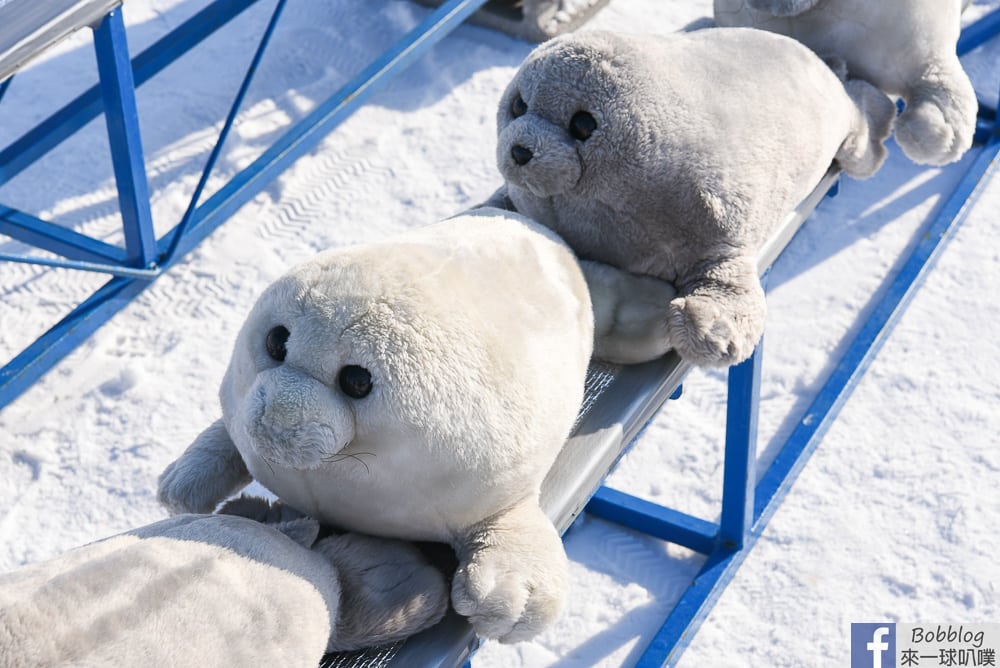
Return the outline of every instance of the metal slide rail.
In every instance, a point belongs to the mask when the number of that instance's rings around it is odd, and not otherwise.
[[[26,262],[56,268],[106,273],[113,277],[0,369],[0,409],[10,403],[171,266],[371,97],[383,85],[401,72],[479,9],[487,0],[448,0],[302,120],[288,128],[265,152],[201,203],[202,192],[284,6],[285,0],[278,0],[182,220],[160,238],[154,237],[135,100],[135,89],[259,0],[216,0],[130,61],[119,2],[103,3],[114,5],[93,29],[100,81],[0,151],[0,185],[6,183],[103,112],[106,118],[125,238],[123,249],[0,204],[0,233],[61,257],[1,253],[0,261]],[[34,0],[8,0],[0,9],[9,12],[18,7],[40,7]],[[0,98],[10,83],[14,67],[1,72]],[[96,1],[72,0],[71,5],[94,5]]]

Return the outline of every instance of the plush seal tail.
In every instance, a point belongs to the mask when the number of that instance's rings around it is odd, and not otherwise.
[[[881,91],[865,81],[855,79],[845,81],[844,85],[848,95],[854,103],[858,113],[850,133],[841,146],[836,156],[836,161],[849,176],[856,178],[866,178],[872,175],[881,167],[888,153],[884,143],[891,133],[896,112],[895,104]]]

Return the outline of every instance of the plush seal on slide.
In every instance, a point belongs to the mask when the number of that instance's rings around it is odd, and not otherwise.
[[[318,539],[319,522],[261,499],[243,498],[230,503],[220,514],[180,515],[64,553],[59,557],[0,575],[0,668],[34,668],[42,666],[170,666],[176,668],[270,666],[316,668],[326,651],[350,650],[397,641],[436,623],[448,608],[445,578],[409,543],[349,533]]]
[[[906,106],[895,125],[895,138],[906,155],[916,163],[940,165],[958,160],[972,145],[978,107],[975,91],[956,54],[956,46],[961,28],[960,16],[966,0],[714,0],[715,22],[721,26],[748,26],[790,36],[808,46],[822,57],[844,62],[850,75],[870,82],[888,94],[902,98]]]
[[[766,308],[755,257],[760,246],[817,183],[835,160],[849,176],[868,177],[882,165],[895,108],[884,94],[863,81],[842,82],[818,56],[792,39],[757,30],[720,28],[667,35],[631,35],[588,30],[556,38],[535,49],[518,70],[499,102],[497,162],[506,184],[489,203],[509,207],[555,230],[583,260],[599,261],[619,269],[671,283],[677,290],[657,305],[656,298],[619,312],[622,321],[597,319],[596,355],[614,362],[639,362],[675,349],[692,364],[729,366],[748,357],[763,331]],[[592,293],[598,295],[623,278],[620,273],[587,271]]]
[[[569,433],[580,406],[592,343],[592,311],[586,284],[573,254],[551,231],[514,213],[484,209],[370,244],[328,251],[292,270],[264,291],[240,331],[221,389],[222,418],[207,429],[160,477],[160,500],[175,511],[204,512],[254,478],[291,505],[334,526],[380,536],[447,542],[455,548],[459,563],[451,590],[456,611],[469,617],[479,635],[511,642],[532,637],[559,615],[567,589],[567,563],[559,535],[539,505],[540,485]]]

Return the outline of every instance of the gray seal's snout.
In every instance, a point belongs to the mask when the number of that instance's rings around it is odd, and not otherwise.
[[[523,166],[529,162],[533,156],[533,152],[529,149],[519,144],[513,146],[511,149],[511,156],[515,163],[520,166]]]

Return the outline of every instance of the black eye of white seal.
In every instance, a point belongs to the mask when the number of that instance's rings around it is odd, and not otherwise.
[[[581,111],[574,114],[570,121],[569,132],[574,138],[583,141],[589,138],[597,127],[597,122],[589,112]]]
[[[341,369],[338,375],[338,380],[341,390],[350,397],[359,399],[363,398],[369,394],[374,386],[370,372],[366,369],[357,365],[347,365]]]
[[[522,116],[527,112],[528,108],[527,104],[520,95],[517,95],[512,102],[511,109],[512,115],[516,118]]]
[[[270,357],[276,361],[281,362],[285,359],[287,352],[286,343],[290,335],[289,331],[285,326],[278,325],[270,330],[266,335],[265,344],[266,351]]]

